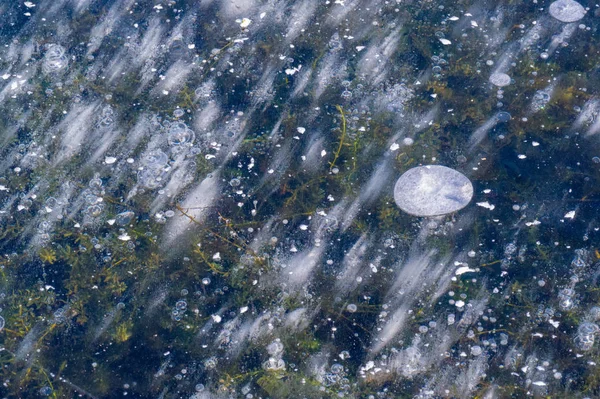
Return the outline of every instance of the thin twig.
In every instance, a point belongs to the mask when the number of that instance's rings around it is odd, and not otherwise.
[[[339,112],[341,116],[342,122],[342,128],[341,126],[342,133],[337,151],[334,154],[334,158],[330,164],[330,171],[334,168],[336,161],[338,158],[344,143],[344,141],[346,134],[346,120],[343,109],[340,105],[336,105],[336,108]]]

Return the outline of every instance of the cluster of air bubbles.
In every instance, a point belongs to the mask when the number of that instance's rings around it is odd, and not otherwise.
[[[557,0],[550,5],[549,8],[550,15],[556,19],[562,22],[569,23],[577,21],[581,19],[585,16],[586,12],[585,8],[579,3],[573,0]]]
[[[102,127],[111,125],[114,123],[115,119],[115,114],[114,109],[109,105],[107,105],[102,109],[101,114],[98,120],[98,126]]]
[[[448,62],[443,58],[439,56],[433,56],[431,57],[433,78],[437,80],[441,80],[443,76],[442,77],[443,72],[443,68],[448,65]]]
[[[316,231],[323,231],[332,232],[337,230],[339,226],[339,220],[335,216],[327,215],[323,216],[323,214],[317,216],[315,221],[316,225]]]
[[[20,160],[20,168],[27,169],[34,169],[43,162],[39,155],[46,150],[34,142],[27,144],[27,145],[23,143],[18,145],[18,154],[15,154],[15,160]]]
[[[187,303],[185,300],[181,299],[176,302],[174,307],[172,308],[171,315],[172,320],[176,321],[180,321],[185,313],[187,309]]]
[[[412,99],[414,95],[414,91],[405,84],[403,83],[399,83],[392,86],[385,90],[383,100],[388,111],[393,112],[400,114],[404,111],[406,104]]]
[[[49,74],[58,72],[66,68],[68,64],[68,59],[66,53],[65,48],[57,44],[49,44],[46,49],[42,65],[42,69],[45,74]]]
[[[179,121],[174,122],[167,124],[167,139],[170,146],[189,146],[193,143],[195,136],[194,132],[184,123]]]
[[[341,388],[339,396],[344,398],[343,391],[350,389],[349,382],[345,375],[345,370],[343,364],[335,363],[331,365],[328,371],[318,376],[318,380],[321,382],[324,387],[331,387],[336,386],[336,388]]]
[[[456,320],[456,315],[452,313],[451,313],[447,315],[447,323],[449,326],[454,324]]]
[[[578,282],[580,282],[582,275],[585,275],[586,270],[592,263],[590,251],[583,249],[576,249],[574,252],[574,256],[570,264],[570,269],[572,273],[569,285],[559,291],[558,297],[559,303],[559,307],[564,310],[571,310],[576,304],[575,296],[576,297],[575,287]]]
[[[500,108],[503,104],[501,101],[504,97],[504,90],[502,88],[498,88],[497,92],[496,97],[499,101],[497,104]]]
[[[393,237],[386,238],[383,240],[383,244],[384,248],[388,248],[393,249],[396,247],[396,240],[399,238],[395,236]]]
[[[351,86],[352,82],[348,80],[343,80],[342,83],[343,90],[341,94],[341,97],[346,100],[350,100],[352,97],[352,93],[353,92],[349,91],[349,87]]]
[[[175,213],[173,210],[168,210],[164,212],[157,212],[154,216],[155,221],[160,224],[165,224],[168,218],[174,217]]]
[[[594,344],[595,340],[595,336],[600,330],[597,324],[590,322],[584,322],[579,325],[575,339],[575,343],[578,349],[585,351],[591,350]]]
[[[213,356],[209,358],[204,360],[203,364],[205,369],[208,370],[213,370],[217,367],[218,363],[218,360],[216,356]]]
[[[280,339],[276,339],[267,346],[267,351],[270,357],[263,363],[263,367],[265,370],[272,371],[284,370],[286,366],[285,362],[282,358],[284,349],[283,345]]]
[[[165,224],[167,221],[167,219],[164,213],[162,212],[158,212],[154,215],[154,219],[156,223],[161,224]]]
[[[168,169],[168,157],[165,153],[158,149],[149,152],[143,156],[141,163],[142,166],[137,175],[139,184],[149,189],[154,189],[160,186],[167,175]]]
[[[83,191],[82,195],[87,206],[84,212],[87,216],[94,218],[99,217],[102,213],[105,207],[102,196],[104,196],[103,183],[98,174],[95,174],[93,178],[89,181],[88,186],[89,188]]]
[[[592,307],[588,313],[588,316],[590,320],[595,321],[595,322],[600,321],[600,307],[596,306],[594,307]]]
[[[54,312],[53,317],[53,323],[57,324],[61,324],[66,322],[67,318],[67,313],[69,309],[68,305],[63,307],[59,308]]]
[[[517,254],[517,248],[516,244],[511,242],[507,244],[504,248],[504,257],[501,262],[501,267],[506,270],[515,259]]]
[[[186,112],[182,109],[180,108],[176,108],[178,109],[174,110],[173,115],[176,118],[181,118],[185,113]]]
[[[50,239],[50,236],[52,225],[53,224],[48,221],[43,221],[39,223],[38,228],[38,232],[40,239],[43,244],[47,244]]]
[[[23,195],[18,196],[20,197],[19,205],[18,203],[17,208],[18,211],[29,210],[33,203],[32,199],[23,194]]]
[[[244,398],[249,399],[255,398],[254,397],[254,396],[251,392],[250,394],[251,389],[250,384],[248,384],[242,388],[241,391],[242,394],[245,395]]]
[[[343,49],[343,45],[338,32],[335,32],[328,43],[328,47],[329,47],[331,51],[335,52],[340,50]]]
[[[44,205],[44,210],[48,213],[52,212],[56,207],[60,205],[64,205],[65,204],[53,197],[49,197],[45,200]]]
[[[216,96],[217,92],[212,85],[202,85],[202,86],[195,89],[194,92],[196,99],[201,100],[206,99],[210,99]]]
[[[551,96],[551,92],[548,88],[543,90],[538,90],[534,95],[532,101],[531,108],[533,112],[537,112],[544,109],[550,100]]]
[[[503,87],[507,86],[511,84],[511,78],[508,74],[500,72],[496,72],[491,74],[489,78],[489,82],[498,87]]]
[[[584,249],[578,249],[574,251],[575,255],[571,263],[571,267],[573,268],[575,272],[577,272],[590,265],[590,254],[588,250]]]
[[[546,322],[552,319],[555,315],[555,311],[553,307],[548,307],[543,305],[539,305],[538,308],[536,315],[538,319],[542,320],[542,321]]]
[[[572,309],[575,305],[575,301],[574,298],[575,294],[575,290],[573,288],[567,287],[561,290],[558,295],[559,303],[560,308],[564,310],[568,310]]]

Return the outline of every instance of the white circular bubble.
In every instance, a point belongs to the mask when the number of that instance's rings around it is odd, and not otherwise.
[[[585,8],[579,3],[573,0],[557,0],[550,5],[549,8],[550,15],[556,19],[562,22],[569,23],[577,21],[581,19],[585,16],[586,12]]]
[[[489,79],[490,83],[491,83],[496,86],[501,87],[507,86],[511,83],[511,79],[510,76],[505,73],[500,72],[496,72],[491,75]]]
[[[455,212],[467,206],[473,196],[473,186],[469,179],[464,175],[457,171],[441,165],[429,165],[410,169],[401,176],[396,183],[394,190],[394,198],[397,205],[405,212],[415,216],[438,216]]]

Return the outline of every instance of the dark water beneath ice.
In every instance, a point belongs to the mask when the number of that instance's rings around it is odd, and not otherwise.
[[[243,0],[153,1],[44,0],[28,2],[0,1],[0,329],[0,397],[181,398],[598,398],[600,260],[598,211],[600,202],[600,94],[597,4],[547,1]],[[429,218],[406,214],[394,203],[394,185],[403,172],[421,165],[442,165],[462,173],[473,185],[473,199],[457,212]],[[464,196],[449,191],[443,198],[461,202]],[[415,194],[423,207],[434,196]],[[415,185],[422,191],[437,186],[430,182]]]

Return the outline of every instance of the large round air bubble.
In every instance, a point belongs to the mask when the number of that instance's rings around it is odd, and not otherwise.
[[[511,79],[510,76],[505,73],[497,72],[491,75],[489,79],[490,83],[494,85],[499,87],[503,87],[507,86],[511,83]]]
[[[405,212],[415,216],[436,216],[443,215],[458,211],[468,205],[473,195],[473,185],[466,176],[455,170],[444,166],[436,165],[429,165],[410,169],[399,178],[394,189],[394,198],[397,205]]]
[[[549,10],[551,16],[562,22],[569,23],[577,21],[583,18],[586,12],[585,8],[579,3],[573,0],[558,0],[549,5]]]

